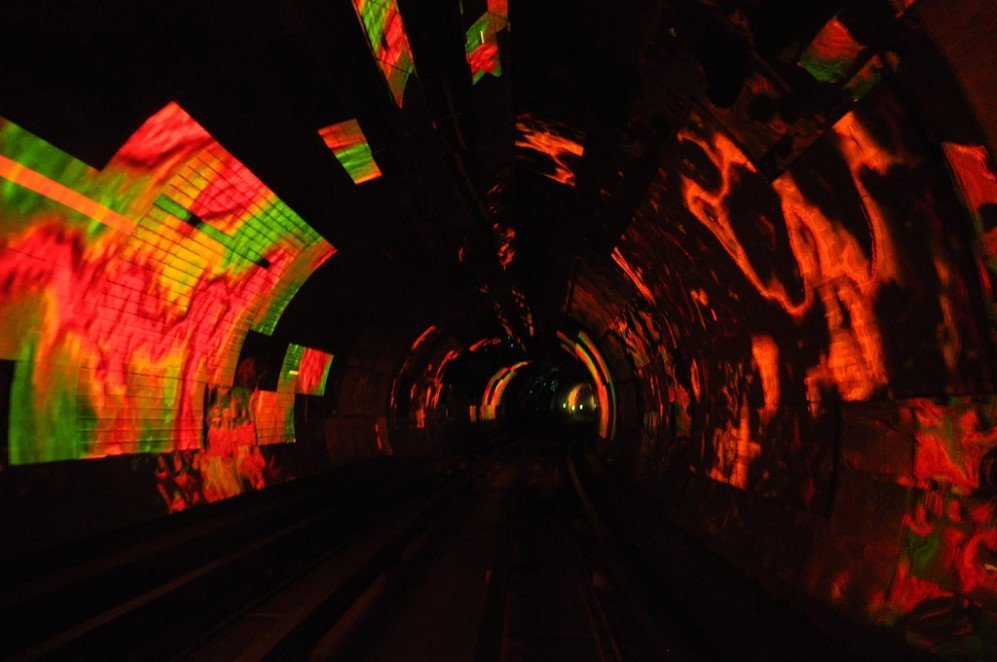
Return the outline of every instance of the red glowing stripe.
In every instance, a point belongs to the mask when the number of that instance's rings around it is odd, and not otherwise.
[[[761,377],[764,405],[759,413],[762,421],[767,423],[774,415],[778,409],[780,399],[779,350],[778,346],[770,336],[757,335],[752,337],[752,355]]]
[[[531,363],[531,361],[522,361],[510,366],[503,367],[490,378],[485,389],[480,410],[480,420],[492,420],[496,418],[498,409],[505,391],[512,379],[520,369]]]
[[[618,247],[613,250],[611,255],[613,259],[647,303],[656,306],[656,301],[654,296],[650,289],[647,285],[642,276],[641,270],[630,265],[620,252]]]
[[[431,335],[437,331],[437,327],[435,325],[431,325],[425,329],[419,337],[415,339],[410,348],[410,351],[414,352],[417,348],[425,342]]]
[[[489,346],[493,346],[497,345],[501,343],[501,338],[484,338],[478,341],[477,341],[468,347],[468,352],[475,352]]]

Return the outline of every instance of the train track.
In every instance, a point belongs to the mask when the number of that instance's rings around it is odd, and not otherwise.
[[[25,659],[432,659],[436,660],[565,659],[617,660],[712,657],[689,643],[682,630],[648,606],[647,593],[632,576],[618,545],[586,491],[569,442],[497,438],[451,457],[422,465],[390,466],[331,481],[304,482],[244,507],[225,506],[184,526],[170,525],[165,533],[132,540],[117,552],[98,545],[89,557],[63,568],[44,563],[5,591],[0,601],[0,618],[13,628],[5,638],[2,657]]]

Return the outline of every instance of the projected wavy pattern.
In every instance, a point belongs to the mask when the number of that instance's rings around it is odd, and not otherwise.
[[[0,210],[0,310],[6,322],[0,336],[0,357],[16,362],[11,399],[10,460],[18,464],[119,454],[202,448],[205,385],[232,384],[239,351],[248,329],[268,334],[303,281],[335,251],[176,104],[170,104],[143,125],[99,172],[10,123],[0,121]]]
[[[358,184],[381,177],[382,173],[374,159],[369,145],[361,129],[357,120],[348,120],[319,130],[319,134],[340,163],[350,176],[354,183]]]
[[[692,115],[662,170],[678,176],[661,176],[613,254],[619,280],[632,289],[632,303],[612,324],[641,376],[647,408],[657,415],[645,423],[659,428],[648,436],[662,435],[674,419],[677,438],[689,434],[694,471],[749,491],[774,494],[812,508],[828,495],[834,453],[828,433],[828,402],[875,400],[902,383],[907,394],[969,391],[990,386],[990,376],[981,357],[988,356],[989,320],[973,316],[980,310],[969,244],[953,236],[942,221],[954,199],[906,125],[908,120],[888,92],[867,98],[861,110],[848,113],[790,169],[768,181],[730,138],[699,112]],[[977,221],[981,263],[993,260],[987,246],[996,187],[985,156],[978,148],[948,146],[953,175]],[[749,342],[740,339],[738,329],[748,314],[756,330]],[[796,467],[799,474],[790,479],[783,469],[776,486],[775,467]],[[723,256],[706,264],[698,257],[706,253]],[[902,356],[917,356],[917,362],[897,360]]]
[[[994,506],[997,410],[993,396],[967,397],[966,393],[992,393],[992,284],[997,184],[990,157],[981,145],[942,144],[949,172],[936,164],[936,152],[888,86],[878,86],[779,173],[764,174],[725,129],[703,111],[694,111],[663,159],[658,177],[605,267],[613,284],[575,284],[593,290],[618,287],[630,301],[622,310],[598,311],[586,296],[576,296],[578,319],[603,319],[631,360],[646,410],[638,471],[693,484],[681,502],[690,513],[671,512],[760,565],[802,579],[809,594],[854,618],[892,625],[918,643],[965,656],[993,630],[979,610],[994,604],[997,531]],[[818,520],[807,549],[794,560],[776,550],[787,538],[773,534],[762,544],[737,539],[741,531],[759,532],[766,507],[751,512],[745,503],[776,503]],[[723,506],[698,498],[723,493]]]
[[[367,36],[375,59],[386,81],[390,92],[398,107],[402,107],[405,88],[409,77],[415,73],[411,51],[400,13],[395,0],[352,0],[355,11]]]

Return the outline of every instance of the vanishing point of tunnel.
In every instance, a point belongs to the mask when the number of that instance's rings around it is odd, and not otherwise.
[[[997,0],[2,0],[0,29],[0,659],[516,661],[997,659]]]

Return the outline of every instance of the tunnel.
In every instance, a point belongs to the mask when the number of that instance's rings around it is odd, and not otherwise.
[[[0,185],[0,657],[13,659],[700,660],[997,659],[997,416],[994,288],[997,276],[997,83],[997,5],[991,0],[150,0],[5,0],[0,8]]]

